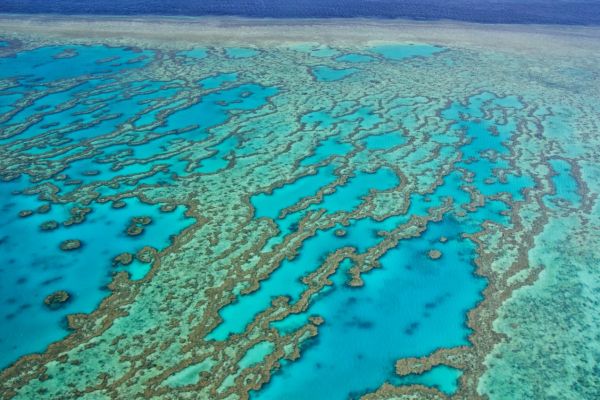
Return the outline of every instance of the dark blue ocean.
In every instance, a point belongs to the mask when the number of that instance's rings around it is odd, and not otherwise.
[[[403,18],[421,20],[432,20],[447,19],[473,22],[492,23],[524,23],[587,25],[600,25],[600,0],[455,0],[449,1],[437,0],[231,0],[56,0],[1,0],[0,5],[0,13],[45,13],[68,14],[113,15],[162,15],[185,16],[226,15],[261,18],[325,18],[346,17]]]

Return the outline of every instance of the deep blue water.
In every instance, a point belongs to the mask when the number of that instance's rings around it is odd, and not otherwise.
[[[250,17],[291,18],[375,17],[380,18],[403,18],[429,20],[448,19],[473,22],[498,23],[532,23],[555,24],[600,25],[600,1],[596,0],[403,0],[211,0],[44,0],[1,0],[0,5],[0,13],[34,13],[125,15],[143,14],[148,15],[185,15],[189,16],[212,15],[230,15]]]

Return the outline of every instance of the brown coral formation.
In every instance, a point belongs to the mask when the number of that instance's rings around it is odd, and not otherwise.
[[[51,207],[51,205],[49,204],[45,204],[40,206],[36,209],[37,213],[44,214],[50,211]]]
[[[70,218],[63,223],[64,226],[70,226],[75,224],[79,224],[85,221],[86,216],[91,212],[92,212],[92,208],[88,207],[73,207],[70,211]]]
[[[126,234],[129,236],[137,236],[141,235],[144,231],[144,227],[136,224],[132,224],[131,226],[130,224],[126,230]]]
[[[60,249],[64,251],[70,251],[78,249],[82,246],[82,242],[80,240],[76,239],[69,239],[69,240],[62,241],[60,245]]]
[[[113,266],[121,265],[125,266],[129,265],[133,262],[134,256],[130,253],[125,252],[120,254],[113,259]]]
[[[57,221],[51,220],[50,221],[46,221],[40,225],[40,229],[44,231],[50,231],[58,228],[59,224]]]
[[[49,309],[54,310],[61,308],[70,300],[71,296],[67,291],[63,290],[59,290],[49,295],[44,299],[44,303]]]
[[[347,232],[346,230],[342,229],[338,229],[333,233],[338,237],[342,237],[346,236]]]
[[[142,216],[138,217],[132,217],[130,224],[126,230],[127,235],[132,236],[136,236],[141,235],[144,231],[144,227],[152,223],[152,218],[148,216]]]
[[[111,205],[113,209],[120,209],[126,207],[126,202],[122,200],[115,200],[117,201],[113,201]]]
[[[437,260],[441,258],[442,257],[442,253],[440,250],[434,249],[430,249],[427,254],[429,259],[433,260]]]
[[[132,218],[132,224],[144,225],[144,226],[148,225],[152,223],[152,218],[148,216],[139,216],[141,217],[136,217]]]
[[[160,206],[160,211],[166,213],[174,211],[176,209],[176,205],[168,203]]]
[[[151,247],[147,246],[139,250],[136,254],[136,259],[144,263],[149,263],[153,262],[156,250]]]

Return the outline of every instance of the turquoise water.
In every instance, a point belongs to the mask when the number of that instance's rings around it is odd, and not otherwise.
[[[460,238],[460,224],[450,219],[430,226],[423,237],[407,241],[385,255],[380,261],[382,266],[364,277],[364,288],[351,288],[344,285],[344,274],[334,276],[334,286],[316,299],[309,312],[323,316],[326,323],[320,327],[318,339],[306,347],[300,361],[285,366],[264,389],[252,397],[260,399],[276,398],[305,399],[311,398],[338,399],[353,397],[369,389],[373,390],[393,375],[394,361],[399,358],[426,355],[438,348],[468,344],[467,337],[469,331],[465,325],[464,310],[472,307],[480,298],[479,294],[486,283],[473,277],[473,245]],[[428,260],[426,252],[433,246],[443,251],[443,258],[437,261]],[[318,393],[306,393],[302,387],[322,387]],[[437,244],[441,235],[449,239],[445,244]],[[345,385],[328,385],[327,382],[345,382]]]
[[[561,205],[564,201],[572,207],[577,208],[581,205],[581,197],[579,193],[578,184],[573,176],[571,164],[564,160],[559,159],[549,160],[549,162],[553,171],[552,183],[553,182],[556,192],[555,194],[546,196],[545,201],[548,206],[554,208]]]
[[[360,70],[353,68],[348,68],[344,69],[332,68],[325,66],[317,66],[312,69],[312,72],[315,77],[317,81],[329,82],[334,81],[338,81],[347,77],[354,74]]]
[[[355,221],[344,228],[345,234],[342,238],[333,233],[342,226],[322,231],[304,242],[297,257],[283,262],[255,292],[240,297],[237,301],[221,310],[220,314],[224,321],[207,338],[224,341],[231,333],[241,333],[258,313],[268,308],[272,300],[279,296],[286,296],[292,305],[306,288],[300,278],[314,271],[329,254],[344,247],[354,247],[359,254],[374,246],[384,238],[375,232],[391,230],[408,222],[410,215],[427,215],[428,208],[441,206],[446,198],[454,199],[453,211],[462,213],[455,216],[451,214],[438,223],[431,223],[421,236],[402,241],[378,260],[382,267],[365,275],[363,288],[353,288],[345,285],[345,268],[339,268],[333,279],[334,285],[312,299],[307,314],[322,316],[325,320],[317,339],[307,346],[300,361],[287,364],[262,391],[255,393],[255,398],[303,398],[343,399],[376,388],[393,375],[394,360],[405,357],[418,357],[429,354],[437,349],[468,345],[469,330],[465,324],[465,311],[473,307],[480,301],[485,281],[474,276],[475,245],[461,234],[478,232],[485,221],[510,226],[510,219],[504,215],[510,208],[502,201],[490,200],[469,214],[461,215],[470,198],[463,188],[467,176],[479,180],[482,192],[489,196],[508,192],[516,201],[523,198],[523,189],[533,186],[530,179],[516,177],[505,182],[483,183],[496,170],[509,167],[501,157],[483,162],[463,162],[430,197],[427,203],[414,194],[406,216],[393,217],[380,221],[366,219]],[[488,129],[491,124],[484,116],[496,107],[507,107],[507,100],[488,93],[470,98],[466,105],[455,103],[442,113],[451,122],[460,113],[461,118],[453,128],[472,138],[460,148],[466,161],[489,152],[506,153],[504,143],[517,131],[513,123],[495,124],[495,132]],[[383,190],[392,188],[400,182],[382,168],[374,176],[359,174],[331,194],[325,195],[322,201],[309,206],[309,210],[323,208],[332,214],[339,211],[351,212],[370,188]],[[269,194],[261,195],[253,201],[257,216],[277,219],[284,205],[296,203],[302,198],[311,194],[310,188],[327,184],[318,174],[302,178]],[[364,142],[368,149],[379,150],[403,145],[403,137],[395,133],[367,137]],[[307,317],[306,313],[272,324],[286,334],[298,328]],[[432,249],[441,251],[442,257],[438,260],[430,260],[426,254]],[[327,387],[316,394],[303,392],[302,387]],[[453,391],[457,383],[442,382],[445,391]],[[347,381],[343,387],[326,383]],[[509,107],[520,108],[520,103],[512,101]],[[409,384],[408,380],[397,383]]]
[[[169,213],[161,213],[158,209],[159,205],[147,205],[136,199],[125,200],[126,207],[114,210],[109,203],[93,205],[84,222],[66,227],[61,226],[51,231],[42,231],[39,226],[46,221],[66,222],[71,206],[52,205],[50,211],[23,218],[18,217],[17,213],[22,210],[34,210],[48,202],[39,201],[33,196],[14,196],[11,192],[24,186],[22,178],[19,182],[0,184],[0,207],[6,217],[0,226],[3,233],[0,248],[5,262],[0,269],[1,317],[4,322],[0,342],[0,365],[5,366],[22,354],[43,351],[48,344],[66,336],[68,332],[65,322],[66,315],[76,313],[90,313],[96,308],[101,300],[109,294],[106,285],[110,282],[113,271],[112,258],[125,252],[134,254],[144,246],[151,246],[160,250],[171,244],[170,237],[193,223],[193,219],[183,217],[184,208],[180,207]],[[71,296],[71,300],[60,310],[48,310],[42,302],[46,296],[58,290],[66,290]],[[125,232],[132,217],[149,216],[153,221],[140,236],[130,237]],[[78,239],[83,243],[80,249],[64,252],[59,247],[61,242],[70,239]],[[132,279],[140,279],[144,276],[142,263],[136,263],[122,270],[132,271]],[[100,231],[105,240],[97,240]]]
[[[428,57],[443,50],[442,48],[429,45],[417,44],[401,45],[391,44],[389,45],[383,45],[372,47],[370,50],[375,53],[380,55],[388,59],[397,61],[415,57]]]
[[[251,202],[255,209],[255,217],[268,217],[273,219],[277,218],[282,210],[297,203],[304,198],[316,194],[317,190],[325,185],[333,182],[336,178],[333,164],[317,168],[316,173],[304,176],[292,182],[276,188],[269,194],[259,194],[252,197]]]
[[[406,140],[401,134],[393,132],[389,132],[381,135],[377,135],[369,136],[364,139],[364,143],[366,147],[370,149],[377,150],[389,149],[400,145],[405,144]]]
[[[193,48],[193,49],[182,51],[175,53],[179,56],[188,57],[194,59],[200,60],[205,58],[208,54],[208,50],[203,48]]]
[[[24,382],[16,397],[74,398],[74,386],[98,397],[132,398],[189,395],[205,398],[234,396],[261,399],[355,399],[388,383],[395,386],[424,385],[449,396],[475,390],[471,363],[461,371],[458,357],[483,366],[481,340],[490,334],[484,316],[495,315],[496,307],[482,301],[485,288],[497,297],[529,278],[529,270],[540,266],[527,258],[533,235],[546,220],[582,214],[595,207],[592,145],[580,145],[565,134],[573,108],[543,105],[544,100],[524,90],[522,60],[502,53],[443,48],[432,44],[391,43],[360,45],[311,43],[222,47],[217,44],[165,43],[160,50],[136,46],[49,44],[10,40],[11,57],[0,57],[0,207],[5,217],[0,223],[0,353],[0,364]],[[66,316],[97,311],[91,322],[65,344],[69,362],[16,361],[24,355],[42,351],[69,335]],[[438,349],[453,349],[425,373],[397,376],[395,362],[410,357],[428,357]],[[109,283],[122,270],[129,278],[119,290],[136,296],[110,297]],[[63,290],[69,292],[70,300],[53,311],[43,303],[47,295]],[[106,298],[119,302],[118,319],[96,308]],[[536,82],[547,94],[560,87],[556,75]],[[506,76],[490,83],[479,77],[496,68]],[[61,250],[67,240],[80,240],[80,248]],[[140,250],[149,246],[157,251],[157,259]],[[29,380],[23,365],[34,374],[46,378]],[[15,385],[0,381],[0,392]]]
[[[214,89],[219,87],[226,83],[232,82],[236,81],[238,77],[238,73],[221,73],[205,78],[199,81],[200,85],[205,89]]]
[[[169,377],[164,383],[165,386],[174,387],[183,387],[194,384],[198,383],[200,373],[203,372],[209,371],[214,364],[215,364],[213,360],[208,359],[197,364],[193,364],[189,366],[175,374]]]
[[[350,53],[336,58],[335,60],[340,62],[361,63],[370,62],[375,60],[375,58],[369,55],[365,54]]]
[[[116,72],[141,67],[147,64],[153,56],[152,52],[132,49],[101,46],[50,46],[17,53],[14,58],[0,58],[0,78],[15,78],[15,71],[19,71],[17,76],[22,83],[39,84],[58,79],[64,79],[89,75],[98,75]],[[66,56],[60,59],[62,53]]]
[[[200,161],[201,164],[197,171],[203,173],[214,173],[225,168],[230,163],[225,157],[228,155],[234,154],[234,149],[238,143],[238,138],[232,136],[225,139],[220,143],[213,147],[207,148],[215,152],[208,158]]]
[[[313,237],[305,241],[297,257],[292,260],[284,260],[259,290],[249,295],[241,296],[237,302],[221,310],[220,314],[224,321],[207,337],[210,339],[223,340],[233,333],[241,333],[257,313],[268,307],[272,299],[278,296],[288,296],[294,303],[306,286],[299,280],[319,266],[326,255],[338,248],[355,245],[365,237],[360,233],[369,232],[368,228],[361,227],[370,220],[361,220],[356,235],[353,228],[348,229],[349,233],[341,239],[335,235],[335,229],[320,231]],[[388,170],[380,170],[372,174],[362,173],[332,194],[325,196],[322,202],[312,205],[309,209],[324,209],[332,213],[341,211],[350,212],[361,202],[361,197],[368,194],[369,190],[389,190],[398,184],[398,178]],[[269,196],[262,196],[253,202],[256,209],[256,215],[277,218],[280,212],[274,205],[296,202],[302,198],[300,188],[310,186],[302,186],[298,183],[283,188]],[[285,194],[295,196],[290,199],[279,200],[270,196],[284,196],[282,190],[286,190]],[[283,226],[290,226],[285,222],[291,218],[295,221],[294,215],[290,215],[279,223]],[[307,179],[319,179],[319,174],[304,178],[302,185],[307,185]],[[289,234],[289,229],[281,228],[281,235]],[[362,242],[362,246],[367,247],[374,243]],[[311,182],[310,187],[316,187],[315,182]]]
[[[92,312],[109,293],[107,286],[116,271],[127,271],[132,280],[142,279],[152,265],[136,260],[129,265],[113,266],[113,258],[122,253],[134,254],[145,246],[150,246],[160,251],[173,243],[171,238],[193,223],[195,219],[183,217],[186,207],[180,206],[167,213],[159,211],[160,203],[146,204],[135,198],[124,199],[124,208],[114,209],[110,203],[68,202],[56,203],[20,193],[31,185],[27,175],[0,185],[0,207],[6,217],[1,223],[2,231],[0,246],[5,261],[0,271],[2,334],[0,338],[0,365],[6,366],[24,354],[43,351],[47,345],[68,335],[66,320],[67,314]],[[135,81],[125,85],[118,83],[112,76],[145,66],[154,57],[151,51],[101,46],[51,46],[18,53],[15,58],[0,58],[2,79],[14,75],[14,71],[19,71],[18,81],[25,90],[43,91],[44,87],[29,87],[33,82],[37,84],[72,78],[83,79],[70,87],[40,96],[27,107],[7,116],[3,127],[12,128],[32,119],[25,131],[17,131],[0,142],[6,146],[14,146],[23,141],[37,140],[44,134],[48,140],[26,150],[55,161],[78,154],[81,149],[75,148],[61,154],[55,151],[74,141],[85,141],[108,133],[134,115],[148,110],[148,105],[177,93],[177,89],[167,82]],[[70,180],[58,180],[54,174],[48,179],[60,193],[75,191],[86,185],[141,173],[149,169],[136,163],[119,169],[104,160],[112,155],[109,149],[95,158],[73,159],[62,171]],[[43,303],[44,297],[58,290],[66,290],[70,295],[69,301],[58,310],[49,310]],[[126,231],[133,217],[147,217],[153,221],[137,236],[128,236]],[[89,213],[82,222],[66,226],[66,222],[77,207],[89,207]],[[60,243],[71,239],[81,240],[81,248],[67,252],[60,249]],[[2,110],[8,110],[11,103],[23,96],[20,92],[3,96]],[[54,220],[57,228],[46,231],[41,229],[42,224]],[[17,213],[32,209],[33,215],[22,218]],[[161,144],[148,142],[155,146],[149,153],[156,154]],[[49,134],[49,127],[57,133],[53,136]],[[98,240],[99,231],[106,240]],[[53,137],[58,139],[56,145],[52,144]],[[112,147],[119,153],[119,145]]]
[[[225,52],[227,56],[235,59],[244,58],[248,58],[256,56],[259,52],[257,50],[249,48],[238,48],[232,47],[234,48],[227,48],[226,47]]]
[[[340,142],[337,137],[333,136],[319,143],[313,154],[301,160],[301,165],[307,165],[316,164],[321,162],[329,158],[338,156],[342,156],[348,153],[352,148],[352,144],[345,142]]]
[[[139,184],[167,184],[173,182],[173,176],[185,176],[187,161],[172,156],[156,158],[165,148],[183,140],[191,142],[207,138],[206,128],[223,123],[231,110],[249,110],[261,107],[277,90],[254,84],[244,84],[208,94],[186,108],[184,98],[174,104],[164,101],[190,90],[178,81],[135,80],[124,84],[115,75],[146,66],[152,59],[153,51],[101,46],[51,46],[18,53],[15,58],[0,58],[0,78],[13,77],[16,70],[22,73],[16,78],[25,90],[44,91],[45,87],[29,85],[73,78],[95,77],[37,97],[31,104],[7,116],[4,125],[10,134],[0,141],[0,145],[15,147],[26,141],[37,144],[26,152],[52,161],[67,160],[59,171],[68,179],[57,179],[57,174],[49,174],[45,180],[55,186],[60,196],[74,193],[89,185],[104,198],[135,190]],[[2,270],[2,317],[6,328],[0,339],[1,365],[7,365],[23,354],[43,351],[48,344],[68,335],[65,318],[68,314],[92,312],[109,293],[106,287],[114,272],[125,270],[133,280],[142,279],[150,268],[150,264],[135,260],[128,266],[112,266],[112,259],[122,253],[134,254],[146,245],[162,250],[172,243],[171,238],[193,223],[194,218],[184,218],[185,207],[181,206],[168,213],[159,212],[160,204],[144,204],[135,198],[125,199],[125,208],[113,209],[110,203],[94,204],[64,203],[58,204],[12,193],[30,187],[25,176],[2,185],[2,208],[8,217],[2,224],[3,235],[0,243],[6,262]],[[83,148],[69,148],[74,142],[87,142],[111,133],[117,127],[131,120],[137,128],[156,125],[160,113],[165,122],[152,130],[158,134],[136,144],[135,140],[102,144],[95,153],[82,155]],[[213,173],[225,168],[229,162],[224,158],[236,147],[237,137],[231,136],[212,146],[207,146],[208,155],[198,161],[197,173]],[[237,80],[237,73],[222,73],[199,80],[203,89],[214,89]],[[45,297],[58,290],[66,290],[71,297],[64,307],[51,311],[42,304]],[[125,232],[132,217],[150,216],[153,222],[138,236],[128,236]],[[89,207],[91,211],[83,223],[62,227],[73,207]],[[10,111],[23,94],[12,87],[2,98],[1,109]],[[66,239],[78,239],[84,244],[81,248],[70,252],[60,251],[59,244]],[[205,49],[196,48],[176,54],[201,60],[209,55]],[[59,227],[51,231],[41,231],[40,224],[55,220]],[[247,57],[247,49],[231,49],[231,57]],[[16,216],[22,210],[33,210],[34,214],[26,218]],[[38,206],[51,205],[50,211],[34,213]],[[29,121],[27,130],[13,129]],[[100,230],[108,240],[97,241]],[[167,133],[182,131],[177,137]],[[144,130],[134,135],[144,135]]]
[[[273,343],[268,341],[264,341],[258,343],[248,350],[248,352],[244,356],[239,362],[238,365],[242,368],[247,368],[263,361],[265,357],[269,355],[273,351],[275,347]]]
[[[458,380],[462,374],[461,370],[443,365],[441,365],[432,368],[432,369],[419,375],[413,374],[398,378],[393,379],[392,382],[395,385],[399,385],[418,384],[435,388],[448,395],[454,395],[458,388]]]

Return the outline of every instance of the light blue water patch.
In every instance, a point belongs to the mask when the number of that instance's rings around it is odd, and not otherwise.
[[[261,198],[261,208],[270,210],[268,216],[274,219],[279,228],[279,235],[272,237],[263,248],[263,252],[270,251],[277,244],[281,243],[287,234],[297,231],[297,225],[306,212],[325,209],[327,214],[342,211],[351,212],[363,201],[362,197],[368,195],[371,190],[378,191],[391,189],[399,184],[398,177],[390,169],[382,168],[374,173],[359,172],[356,176],[351,178],[343,185],[337,188],[335,192],[324,196],[320,202],[310,205],[307,209],[288,214],[282,219],[277,218],[283,209],[280,204],[294,205],[288,201],[271,198],[265,202],[265,198]],[[301,185],[293,186],[288,189],[289,193],[298,190],[297,194],[291,197],[292,201],[296,200],[294,204],[302,199],[296,196],[300,193],[309,193],[316,194],[317,190],[325,185],[324,181],[319,182],[322,186],[315,185],[304,192],[307,187],[308,179]],[[327,173],[334,170],[331,165],[318,169]],[[330,178],[332,183],[336,178],[332,173]],[[264,206],[270,203],[271,209]],[[313,181],[317,182],[316,176]],[[257,211],[257,216],[261,214]]]
[[[199,60],[207,57],[208,53],[207,49],[203,48],[193,48],[193,49],[182,51],[177,52],[176,55],[190,58]]]
[[[359,69],[355,68],[344,68],[346,69],[333,68],[325,66],[316,66],[311,69],[311,73],[313,74],[317,81],[328,82],[337,81],[345,78],[359,71]]]
[[[292,260],[285,259],[277,269],[265,280],[261,282],[259,290],[244,296],[239,297],[237,301],[219,310],[223,322],[207,336],[208,339],[223,340],[233,333],[241,333],[257,314],[267,308],[272,300],[279,296],[288,296],[294,303],[306,287],[301,281],[302,277],[317,269],[329,253],[344,247],[355,247],[359,253],[383,240],[383,236],[378,235],[378,229],[392,229],[401,218],[391,218],[387,221],[379,222],[369,219],[354,221],[347,227],[338,226],[324,231],[320,230],[312,237],[306,240],[299,249],[298,256]],[[375,173],[358,173],[355,178],[337,190],[334,194],[325,196],[323,202],[308,209],[324,208],[331,213],[338,211],[352,211],[362,200],[361,198],[371,190],[385,190],[398,184],[399,180],[391,170],[382,168]],[[279,213],[277,208],[271,210],[265,200],[274,200],[261,198],[260,209],[267,210],[271,218]],[[341,237],[335,234],[336,229],[343,229],[347,232]]]
[[[275,246],[283,242],[286,236],[291,233],[298,231],[298,225],[303,217],[305,216],[305,212],[296,212],[294,213],[289,213],[283,218],[275,221],[279,229],[279,234],[271,237],[263,247],[261,250],[262,253],[266,253],[272,251]]]
[[[443,48],[425,44],[390,44],[388,45],[381,45],[370,48],[371,51],[382,56],[387,59],[396,61],[416,57],[428,57],[444,50]]]
[[[256,344],[248,350],[246,354],[241,359],[238,364],[241,369],[247,368],[257,364],[263,361],[268,355],[272,353],[275,348],[274,343],[267,341],[263,341]]]
[[[457,121],[451,128],[464,132],[471,141],[461,147],[464,161],[459,162],[456,166],[473,174],[473,180],[471,184],[481,193],[487,196],[497,195],[504,192],[509,193],[515,201],[521,201],[525,198],[523,191],[527,188],[533,187],[535,183],[531,177],[518,175],[512,171],[509,163],[505,157],[511,155],[508,146],[509,142],[517,130],[515,119],[510,119],[504,124],[499,123],[494,119],[484,119],[485,111],[492,113],[499,108],[510,109],[519,109],[523,106],[515,96],[502,98],[488,92],[484,92],[469,98],[466,104],[454,103],[441,113],[445,119]],[[500,180],[498,176],[503,169],[505,180]]]
[[[106,103],[101,112],[89,116],[89,118],[83,118],[93,124],[88,128],[79,129],[73,132],[69,133],[69,138],[76,141],[83,140],[113,132],[116,127],[122,124],[134,115],[144,113],[149,107],[149,102],[163,99],[176,93],[178,89],[161,89],[164,82],[150,81],[145,83],[145,89],[139,92],[134,95],[123,93],[124,97]],[[71,121],[75,118],[71,117]]]
[[[0,93],[0,117],[4,114],[11,111],[15,108],[15,103],[24,97],[22,93]]]
[[[416,384],[434,388],[439,390],[443,393],[450,396],[456,393],[459,384],[458,380],[462,374],[462,371],[458,369],[444,365],[439,365],[432,368],[432,369],[421,374],[413,374],[401,377],[395,377],[390,380],[392,384],[397,386],[404,385],[412,385]]]
[[[312,155],[301,160],[300,165],[310,165],[319,163],[331,157],[338,156],[342,156],[348,153],[353,147],[350,143],[340,142],[339,137],[333,136],[320,142]]]
[[[170,376],[164,381],[164,385],[172,387],[180,387],[197,384],[200,377],[200,373],[206,371],[210,370],[215,363],[212,359],[207,359],[197,364],[192,364],[180,371]]]
[[[497,200],[486,200],[485,204],[474,211],[463,216],[455,216],[456,220],[462,224],[462,228],[465,233],[472,234],[479,232],[483,229],[482,223],[485,221],[490,222],[507,227],[511,227],[511,220],[509,215],[510,207],[504,202]]]
[[[187,100],[185,99],[182,99],[169,103],[150,111],[144,113],[132,124],[137,128],[158,122],[159,114],[163,113],[174,112],[174,110],[184,105]]]
[[[401,358],[425,356],[439,348],[448,348],[467,344],[470,331],[465,323],[466,312],[480,301],[485,281],[474,274],[475,245],[461,235],[481,231],[484,220],[510,227],[509,206],[502,201],[486,199],[484,205],[470,212],[462,207],[472,201],[463,186],[470,185],[461,171],[455,171],[444,178],[444,182],[432,194],[424,195],[417,193],[411,195],[409,208],[406,215],[388,218],[384,223],[369,227],[370,232],[361,232],[357,251],[361,252],[377,243],[378,230],[388,231],[407,222],[412,215],[426,215],[428,209],[441,206],[447,198],[453,199],[452,211],[441,222],[431,223],[421,237],[404,240],[380,258],[381,267],[363,275],[364,288],[346,287],[347,268],[341,268],[332,279],[334,286],[323,290],[321,295],[313,297],[306,312],[272,324],[286,335],[310,314],[324,317],[325,324],[319,327],[319,335],[308,343],[301,358],[294,362],[286,363],[263,390],[253,394],[253,398],[275,398],[298,399],[309,398],[301,388],[318,386],[327,390],[309,395],[325,399],[343,399],[371,391],[393,378],[394,361]],[[463,145],[465,156],[486,160],[480,166],[472,162],[461,165],[466,171],[489,176],[493,168],[505,169],[510,166],[502,158],[494,162],[483,155],[491,149],[500,150],[513,135],[513,125],[510,121],[493,136],[485,127],[469,126],[469,122],[482,117],[494,96],[483,95],[471,100],[467,106],[473,112],[457,111],[453,105],[449,110],[467,124],[456,128],[473,135],[485,135],[485,144]],[[291,274],[273,285],[286,289],[273,290],[270,278],[261,283],[261,288],[295,299],[293,294],[302,290],[297,281],[308,272],[301,267],[282,270],[281,274]],[[455,391],[455,383],[460,372],[441,369],[421,378],[448,393]],[[491,184],[485,192],[493,195],[507,190],[516,198],[525,184]],[[340,247],[328,241],[328,237],[318,231],[316,238],[331,252]],[[357,240],[352,223],[340,241]],[[439,260],[429,259],[428,252],[433,249],[438,250],[443,254]],[[321,248],[321,263],[328,252]],[[344,382],[344,385],[331,385],[327,382]],[[467,211],[464,216],[452,216],[459,212]],[[367,226],[363,221],[357,221],[356,226]],[[301,266],[314,261],[303,259]],[[312,246],[308,239],[304,245]]]
[[[0,47],[8,47],[10,45],[9,42],[1,40],[0,41]]]
[[[164,185],[172,183],[172,174],[175,173],[180,176],[184,175],[184,169],[188,162],[180,160],[177,156],[165,159],[160,159],[146,163],[131,163],[116,169],[113,164],[112,160],[107,161],[108,155],[102,154],[95,157],[82,159],[71,162],[61,173],[67,175],[70,180],[76,180],[78,184],[72,185],[67,181],[62,181],[50,180],[52,184],[56,186],[61,194],[65,194],[84,185],[91,184],[102,181],[106,182],[116,178],[127,178],[126,181],[130,181],[129,177],[136,175],[145,174],[151,172],[156,165],[168,165],[167,170],[159,171],[148,177],[142,178],[132,186],[129,190],[131,190],[140,183],[153,184],[159,183]],[[124,145],[123,148],[131,151],[140,156],[160,154],[162,149],[162,145],[173,139],[165,136],[164,140],[156,140],[141,146],[140,152],[135,152],[135,146],[130,146]],[[110,194],[114,195],[122,192],[123,187],[118,190],[113,190]],[[109,195],[108,191],[103,191],[103,195]],[[90,172],[96,173],[92,176]],[[111,157],[115,157],[114,153]]]
[[[367,149],[374,150],[378,150],[389,149],[400,145],[406,143],[406,139],[401,133],[395,132],[384,133],[386,134],[377,135],[373,135],[366,137],[363,141]]]
[[[229,161],[225,157],[231,154],[238,143],[238,139],[234,136],[229,137],[210,149],[217,151],[210,157],[200,161],[201,165],[196,170],[197,172],[206,173],[214,173],[228,166]]]
[[[226,55],[231,58],[237,59],[244,58],[249,58],[255,56],[259,54],[259,51],[251,48],[243,48],[233,47],[231,48],[226,48],[225,51]]]
[[[36,115],[39,121],[34,123],[21,133],[10,138],[0,141],[6,143],[10,141],[29,139],[52,132],[56,132],[70,140],[77,141],[88,139],[113,132],[117,126],[150,107],[153,101],[161,100],[176,93],[178,89],[174,88],[163,89],[169,83],[157,81],[142,81],[134,82],[125,87],[121,86],[118,91],[112,92],[109,100],[87,98],[85,102],[80,100],[76,104],[61,111],[54,111],[67,102],[85,95],[84,89],[89,91],[94,89],[94,85],[105,83],[103,81],[93,80],[85,84],[63,92],[47,95],[19,113],[13,119],[13,123]],[[51,107],[49,111],[42,112],[36,111],[43,106]],[[43,145],[40,149],[46,149]]]
[[[324,317],[325,323],[319,327],[319,334],[304,350],[301,358],[284,366],[261,391],[253,394],[252,398],[261,399],[281,398],[290,399],[346,399],[375,389],[392,376],[395,362],[398,358],[424,356],[441,347],[447,348],[468,344],[467,338],[470,332],[466,325],[466,312],[480,300],[485,281],[473,274],[475,267],[473,261],[476,256],[474,244],[461,237],[461,225],[450,217],[441,222],[430,224],[423,236],[404,241],[381,257],[381,267],[363,275],[364,285],[360,289],[338,284],[315,300],[308,312]],[[440,260],[429,260],[427,252],[434,246],[444,254]],[[320,387],[319,391],[306,392],[305,387]],[[442,235],[449,239],[444,244],[438,240]],[[342,386],[331,382],[345,382]]]
[[[197,126],[194,131],[196,140],[201,140],[205,138],[205,129],[214,126],[224,123],[229,118],[228,111],[233,110],[242,110],[247,111],[257,109],[266,104],[267,104],[268,98],[277,94],[279,89],[272,87],[265,87],[257,84],[249,83],[210,93],[202,97],[200,101],[184,109],[179,110],[168,116],[165,125],[155,130],[160,133],[176,129],[182,129]]]
[[[298,256],[291,261],[286,259],[278,267],[267,279],[261,282],[259,290],[239,297],[237,301],[221,309],[219,313],[224,321],[206,337],[210,340],[225,340],[231,333],[241,333],[257,314],[267,308],[273,299],[279,296],[287,296],[292,303],[298,300],[299,296],[306,287],[301,281],[302,277],[316,270],[322,263],[328,254],[340,248],[348,246],[355,246],[361,250],[382,240],[384,237],[378,237],[373,227],[378,225],[369,219],[356,222],[356,227],[346,228],[348,232],[342,239],[334,234],[335,230],[341,228],[341,225],[326,231],[320,230],[312,237],[304,242],[298,252]]]
[[[370,62],[375,60],[375,58],[369,55],[356,53],[349,53],[336,58],[335,61],[341,62],[358,63],[363,63]]]
[[[295,204],[304,198],[315,195],[319,189],[334,181],[338,178],[334,173],[335,169],[333,165],[327,165],[317,169],[316,174],[303,176],[295,181],[274,189],[270,194],[262,193],[252,196],[250,201],[254,208],[256,218],[267,217],[273,219],[277,218],[282,210]]]
[[[308,315],[303,313],[301,314],[292,314],[282,320],[272,322],[270,325],[278,330],[280,334],[285,335],[296,331],[309,322]]]
[[[218,74],[205,78],[201,79],[199,82],[203,89],[213,89],[217,88],[226,83],[233,82],[237,81],[238,73],[218,73]]]
[[[27,119],[35,115],[49,114],[56,111],[58,107],[63,104],[84,92],[89,91],[101,85],[109,83],[113,81],[109,79],[92,79],[59,91],[47,94],[35,100],[31,105],[20,110],[7,121],[7,123],[16,124],[20,124],[26,122]],[[117,89],[115,86],[115,91],[110,93],[117,93]],[[43,113],[39,111],[43,109]]]
[[[561,201],[569,202],[570,206],[578,208],[581,204],[581,199],[577,182],[572,172],[572,167],[570,163],[561,159],[553,159],[549,161],[554,173],[552,180],[556,193],[552,195],[548,195],[544,197],[544,203],[549,207],[557,209]]]
[[[115,210],[108,204],[92,204],[93,210],[82,223],[43,232],[39,226],[46,221],[54,220],[60,223],[68,218],[70,206],[54,205],[48,213],[36,213],[26,218],[17,217],[18,212],[25,209],[34,210],[44,203],[33,196],[13,195],[11,191],[27,187],[23,178],[18,181],[0,184],[0,208],[5,217],[0,223],[0,250],[3,255],[3,262],[0,266],[0,316],[2,320],[0,340],[0,366],[6,366],[22,355],[42,351],[51,343],[67,336],[65,316],[72,313],[90,313],[108,293],[106,286],[111,280],[113,258],[123,252],[134,253],[147,244],[161,250],[171,243],[171,235],[177,234],[192,223],[194,219],[184,218],[184,208],[180,207],[170,213],[160,213],[158,205],[150,205],[142,203],[136,199],[128,199],[124,208]],[[44,297],[58,290],[67,290],[73,297],[62,309],[51,311],[43,303]],[[140,236],[130,237],[125,232],[132,217],[150,216],[153,221]],[[60,251],[59,243],[69,239],[82,240],[82,248],[70,251]],[[98,232],[102,232],[102,240],[98,240]],[[136,279],[141,277],[140,271],[136,271]]]
[[[84,76],[111,73],[145,66],[154,57],[154,52],[147,50],[136,50],[129,48],[110,47],[99,45],[89,46],[74,45],[70,46],[48,46],[20,52],[11,57],[0,57],[0,78],[19,78],[28,82],[45,82]]]
[[[348,180],[344,185],[337,187],[333,193],[323,196],[322,202],[310,206],[310,209],[323,209],[332,214],[339,211],[351,212],[362,202],[362,198],[368,194],[371,190],[377,191],[388,190],[397,186],[401,182],[394,171],[388,168],[381,168],[373,173],[359,172],[353,177]]]

